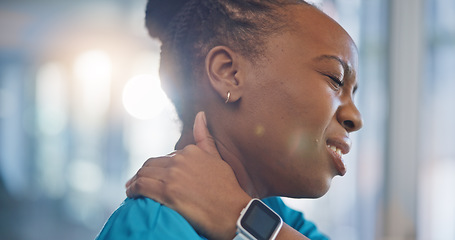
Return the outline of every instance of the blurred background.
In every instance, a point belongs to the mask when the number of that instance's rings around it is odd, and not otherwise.
[[[149,38],[143,24],[146,0],[0,0],[0,239],[11,240],[93,239],[109,216],[125,198],[124,184],[147,158],[169,153],[178,137],[180,126],[173,108],[160,88],[158,75],[159,43]],[[336,240],[403,239],[455,240],[455,106],[455,24],[455,0],[317,0],[313,2],[344,26],[358,45],[360,54],[359,90],[356,99],[364,118],[365,126],[354,138],[354,148],[347,157],[348,173],[342,178],[335,178],[328,194],[319,199],[284,199],[291,206],[305,212],[306,217],[316,222],[321,230]]]

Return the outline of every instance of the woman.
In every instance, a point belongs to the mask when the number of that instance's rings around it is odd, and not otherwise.
[[[132,180],[127,183],[128,197],[146,196],[150,198],[130,198],[110,217],[98,239],[234,239],[270,231],[264,238],[291,239],[328,239],[300,214],[286,207],[277,196],[316,198],[322,196],[328,191],[332,177],[346,173],[342,156],[350,151],[349,133],[359,130],[363,124],[360,115],[352,100],[356,89],[357,49],[351,38],[336,22],[314,7],[304,2],[293,0],[219,0],[151,1],[147,5],[147,26],[152,37],[161,38],[162,46],[160,72],[164,89],[175,105],[183,124],[182,135],[176,146],[177,151],[168,156],[148,160]],[[250,222],[251,198],[260,198],[274,211],[261,207],[260,214],[274,218],[276,213],[285,221],[281,228],[278,220],[270,227],[259,218],[251,220],[255,225],[250,229],[236,222],[241,214],[245,224]],[[241,212],[248,204],[248,210]]]

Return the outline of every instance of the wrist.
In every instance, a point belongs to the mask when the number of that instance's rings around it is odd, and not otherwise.
[[[283,222],[280,216],[276,213],[269,207],[259,199],[255,198],[250,200],[246,207],[242,210],[240,216],[237,221],[237,226],[236,236],[233,240],[274,240],[277,236],[281,229]]]
[[[236,236],[237,230],[237,222],[243,210],[249,203],[252,199],[249,195],[245,194],[244,196],[237,198],[237,200],[230,206],[232,206],[231,210],[230,210],[232,214],[228,214],[230,215],[229,224],[226,225],[229,226],[229,236],[228,234],[230,240],[234,238]]]

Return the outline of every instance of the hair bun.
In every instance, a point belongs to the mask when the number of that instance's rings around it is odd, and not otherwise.
[[[150,36],[159,38],[161,40],[166,32],[168,27],[174,16],[178,14],[181,9],[189,0],[148,0],[146,8],[146,14],[145,23],[148,30]]]

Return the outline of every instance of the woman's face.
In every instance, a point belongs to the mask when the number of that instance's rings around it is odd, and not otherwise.
[[[252,66],[248,72],[239,110],[244,118],[239,125],[236,140],[247,172],[260,195],[283,195],[293,197],[319,197],[325,194],[329,187],[332,178],[337,175],[344,175],[346,171],[342,158],[350,149],[349,133],[360,129],[362,125],[361,117],[353,101],[353,96],[356,89],[357,49],[351,38],[336,22],[312,7],[299,7],[289,10],[290,18],[294,23],[291,30],[277,36],[271,37],[266,46],[265,53],[266,59]]]

